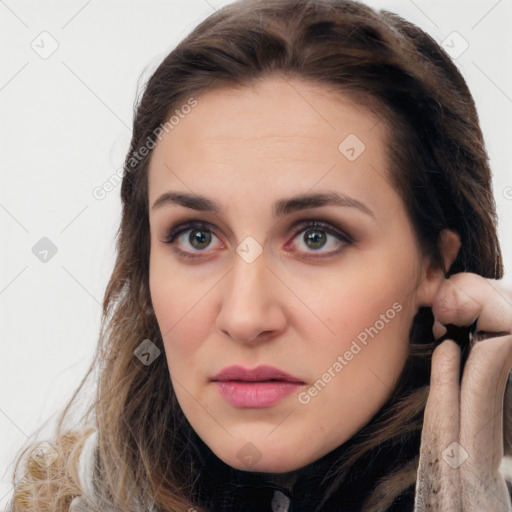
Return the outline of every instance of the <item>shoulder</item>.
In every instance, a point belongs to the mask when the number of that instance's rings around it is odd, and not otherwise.
[[[94,470],[96,466],[97,438],[94,426],[88,425],[78,430],[59,431],[54,436],[43,441],[37,439],[27,442],[26,446],[22,447],[14,463],[13,481],[14,485],[12,496],[7,505],[7,511],[32,512],[50,512],[54,510],[56,503],[71,503],[75,497],[84,495],[84,499],[94,495]],[[72,512],[77,512],[71,507]]]

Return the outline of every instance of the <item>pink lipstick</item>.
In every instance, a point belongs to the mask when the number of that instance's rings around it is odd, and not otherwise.
[[[232,406],[240,408],[259,408],[270,407],[300,388],[305,383],[299,379],[283,371],[273,367],[263,365],[250,370],[239,366],[232,366],[224,369],[212,379],[222,395]]]

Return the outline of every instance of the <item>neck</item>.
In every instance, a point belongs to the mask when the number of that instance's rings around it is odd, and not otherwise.
[[[291,492],[293,488],[293,486],[297,479],[298,475],[298,471],[290,471],[292,472],[280,473],[271,473],[265,474],[265,478],[267,478],[269,482],[286,489]]]

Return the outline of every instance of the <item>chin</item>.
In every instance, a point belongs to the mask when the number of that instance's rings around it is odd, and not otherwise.
[[[272,447],[268,447],[261,449],[256,448],[252,443],[245,443],[237,450],[228,454],[216,454],[223,462],[236,469],[244,471],[271,473],[284,473],[293,471],[302,467],[313,461],[316,457],[312,457],[310,460],[303,458],[298,458],[297,454],[283,446],[283,450],[276,450]]]

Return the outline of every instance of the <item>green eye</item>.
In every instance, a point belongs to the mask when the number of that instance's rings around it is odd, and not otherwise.
[[[296,228],[294,240],[301,234],[303,234],[298,245],[303,245],[304,249],[299,248],[298,252],[308,253],[317,252],[326,256],[333,255],[343,248],[354,243],[350,236],[349,236],[337,228],[326,222],[318,221],[309,221],[305,224],[302,224]],[[321,250],[326,248],[331,250]]]
[[[304,240],[306,244],[312,249],[317,250],[324,246],[327,240],[327,236],[326,233],[316,229],[310,229],[304,232]]]
[[[201,250],[207,247],[210,243],[212,239],[212,234],[210,231],[199,229],[194,229],[189,231],[188,241],[192,247],[196,249]]]

